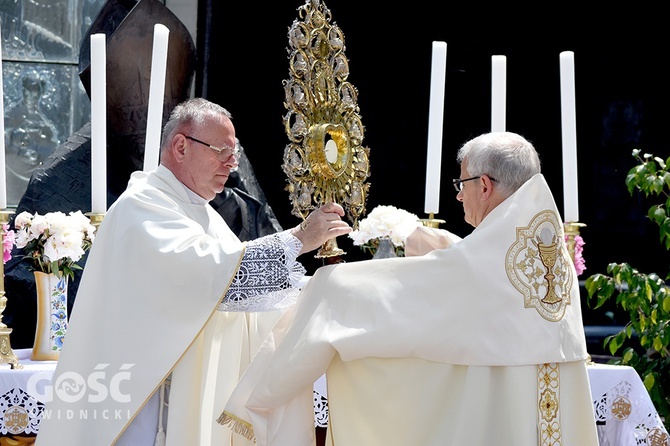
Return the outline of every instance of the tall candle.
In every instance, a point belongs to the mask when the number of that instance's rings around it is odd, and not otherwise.
[[[445,89],[446,67],[447,47],[446,42],[432,41],[432,53],[430,99],[427,156],[425,202],[425,212],[429,214],[439,212],[439,206],[441,159]]]
[[[3,83],[2,60],[2,47],[0,41],[0,209],[5,209],[7,205],[6,178],[5,154],[4,123],[4,96]],[[2,35],[1,28],[0,29],[0,36]]]
[[[165,25],[159,24],[154,24],[154,34],[150,83],[147,124],[146,133],[144,163],[143,170],[148,171],[153,169],[158,165],[163,109],[167,63],[169,29]]]
[[[506,130],[506,56],[496,55],[492,57],[491,106],[491,132],[501,132]]]
[[[107,129],[106,124],[106,38],[104,33],[97,33],[90,36],[91,80],[91,212],[95,214],[103,214],[107,211],[106,194],[107,173],[106,160]]]
[[[575,99],[574,54],[571,50],[560,53],[561,106],[562,114],[562,147],[564,203],[564,213],[563,217],[566,222],[579,222],[578,207],[578,186],[577,163]]]

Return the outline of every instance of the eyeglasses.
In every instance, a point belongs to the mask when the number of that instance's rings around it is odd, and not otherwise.
[[[238,147],[232,148],[220,148],[207,143],[188,135],[184,135],[184,137],[198,143],[208,147],[212,149],[218,153],[216,154],[223,155],[219,159],[226,161],[232,156],[238,159],[240,149]]]
[[[461,183],[468,181],[478,179],[482,177],[480,176],[474,176],[476,177],[472,177],[465,179],[452,179],[454,187],[457,192],[461,192],[463,188],[463,184]],[[495,179],[489,176],[490,181],[496,181]]]

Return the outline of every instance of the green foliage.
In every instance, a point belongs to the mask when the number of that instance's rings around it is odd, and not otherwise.
[[[667,429],[670,430],[670,289],[667,282],[670,277],[670,271],[666,271],[663,278],[656,273],[644,274],[626,263],[610,263],[607,268],[607,274],[596,274],[588,278],[585,285],[589,295],[589,305],[596,309],[611,299],[615,299],[616,305],[628,313],[630,320],[621,332],[607,338],[603,344],[613,356],[619,354],[611,363],[631,366],[639,373]],[[651,206],[647,214],[648,218],[659,226],[660,244],[670,251],[670,172],[668,168],[670,161],[648,154],[640,155],[640,150],[634,150],[632,154],[640,163],[629,171],[625,182],[629,193],[641,192],[657,204]]]

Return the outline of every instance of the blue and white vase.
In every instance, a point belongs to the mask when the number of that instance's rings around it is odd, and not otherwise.
[[[64,275],[60,278],[53,274],[34,271],[37,299],[37,321],[35,338],[31,358],[36,361],[51,360],[58,360],[67,329],[68,322],[67,303],[68,277]]]

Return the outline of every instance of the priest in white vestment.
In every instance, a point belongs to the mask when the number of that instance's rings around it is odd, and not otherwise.
[[[312,417],[312,383],[326,373],[329,417],[326,444],[332,446],[473,446],[598,446],[597,434],[586,365],[588,357],[582,319],[577,275],[564,243],[563,223],[541,171],[539,158],[532,144],[519,135],[503,132],[482,135],[465,144],[458,153],[462,176],[453,182],[464,207],[465,219],[476,228],[471,234],[456,243],[447,231],[420,227],[407,241],[407,257],[375,260],[329,266],[319,269],[299,295],[297,305],[286,312],[268,337],[231,396],[219,421],[262,446],[307,446],[315,444]]]
[[[37,446],[89,445],[178,446],[243,445],[250,443],[240,437],[234,438],[216,423],[218,413],[262,341],[284,309],[293,305],[305,269],[296,260],[297,255],[316,249],[329,239],[352,230],[341,218],[344,209],[332,203],[311,213],[300,226],[243,244],[207,202],[222,191],[231,169],[237,167],[235,130],[227,110],[198,97],[176,106],[163,130],[160,165],[154,171],[133,173],[126,190],[106,213],[89,254],[52,384],[53,398],[46,405],[36,442]]]

